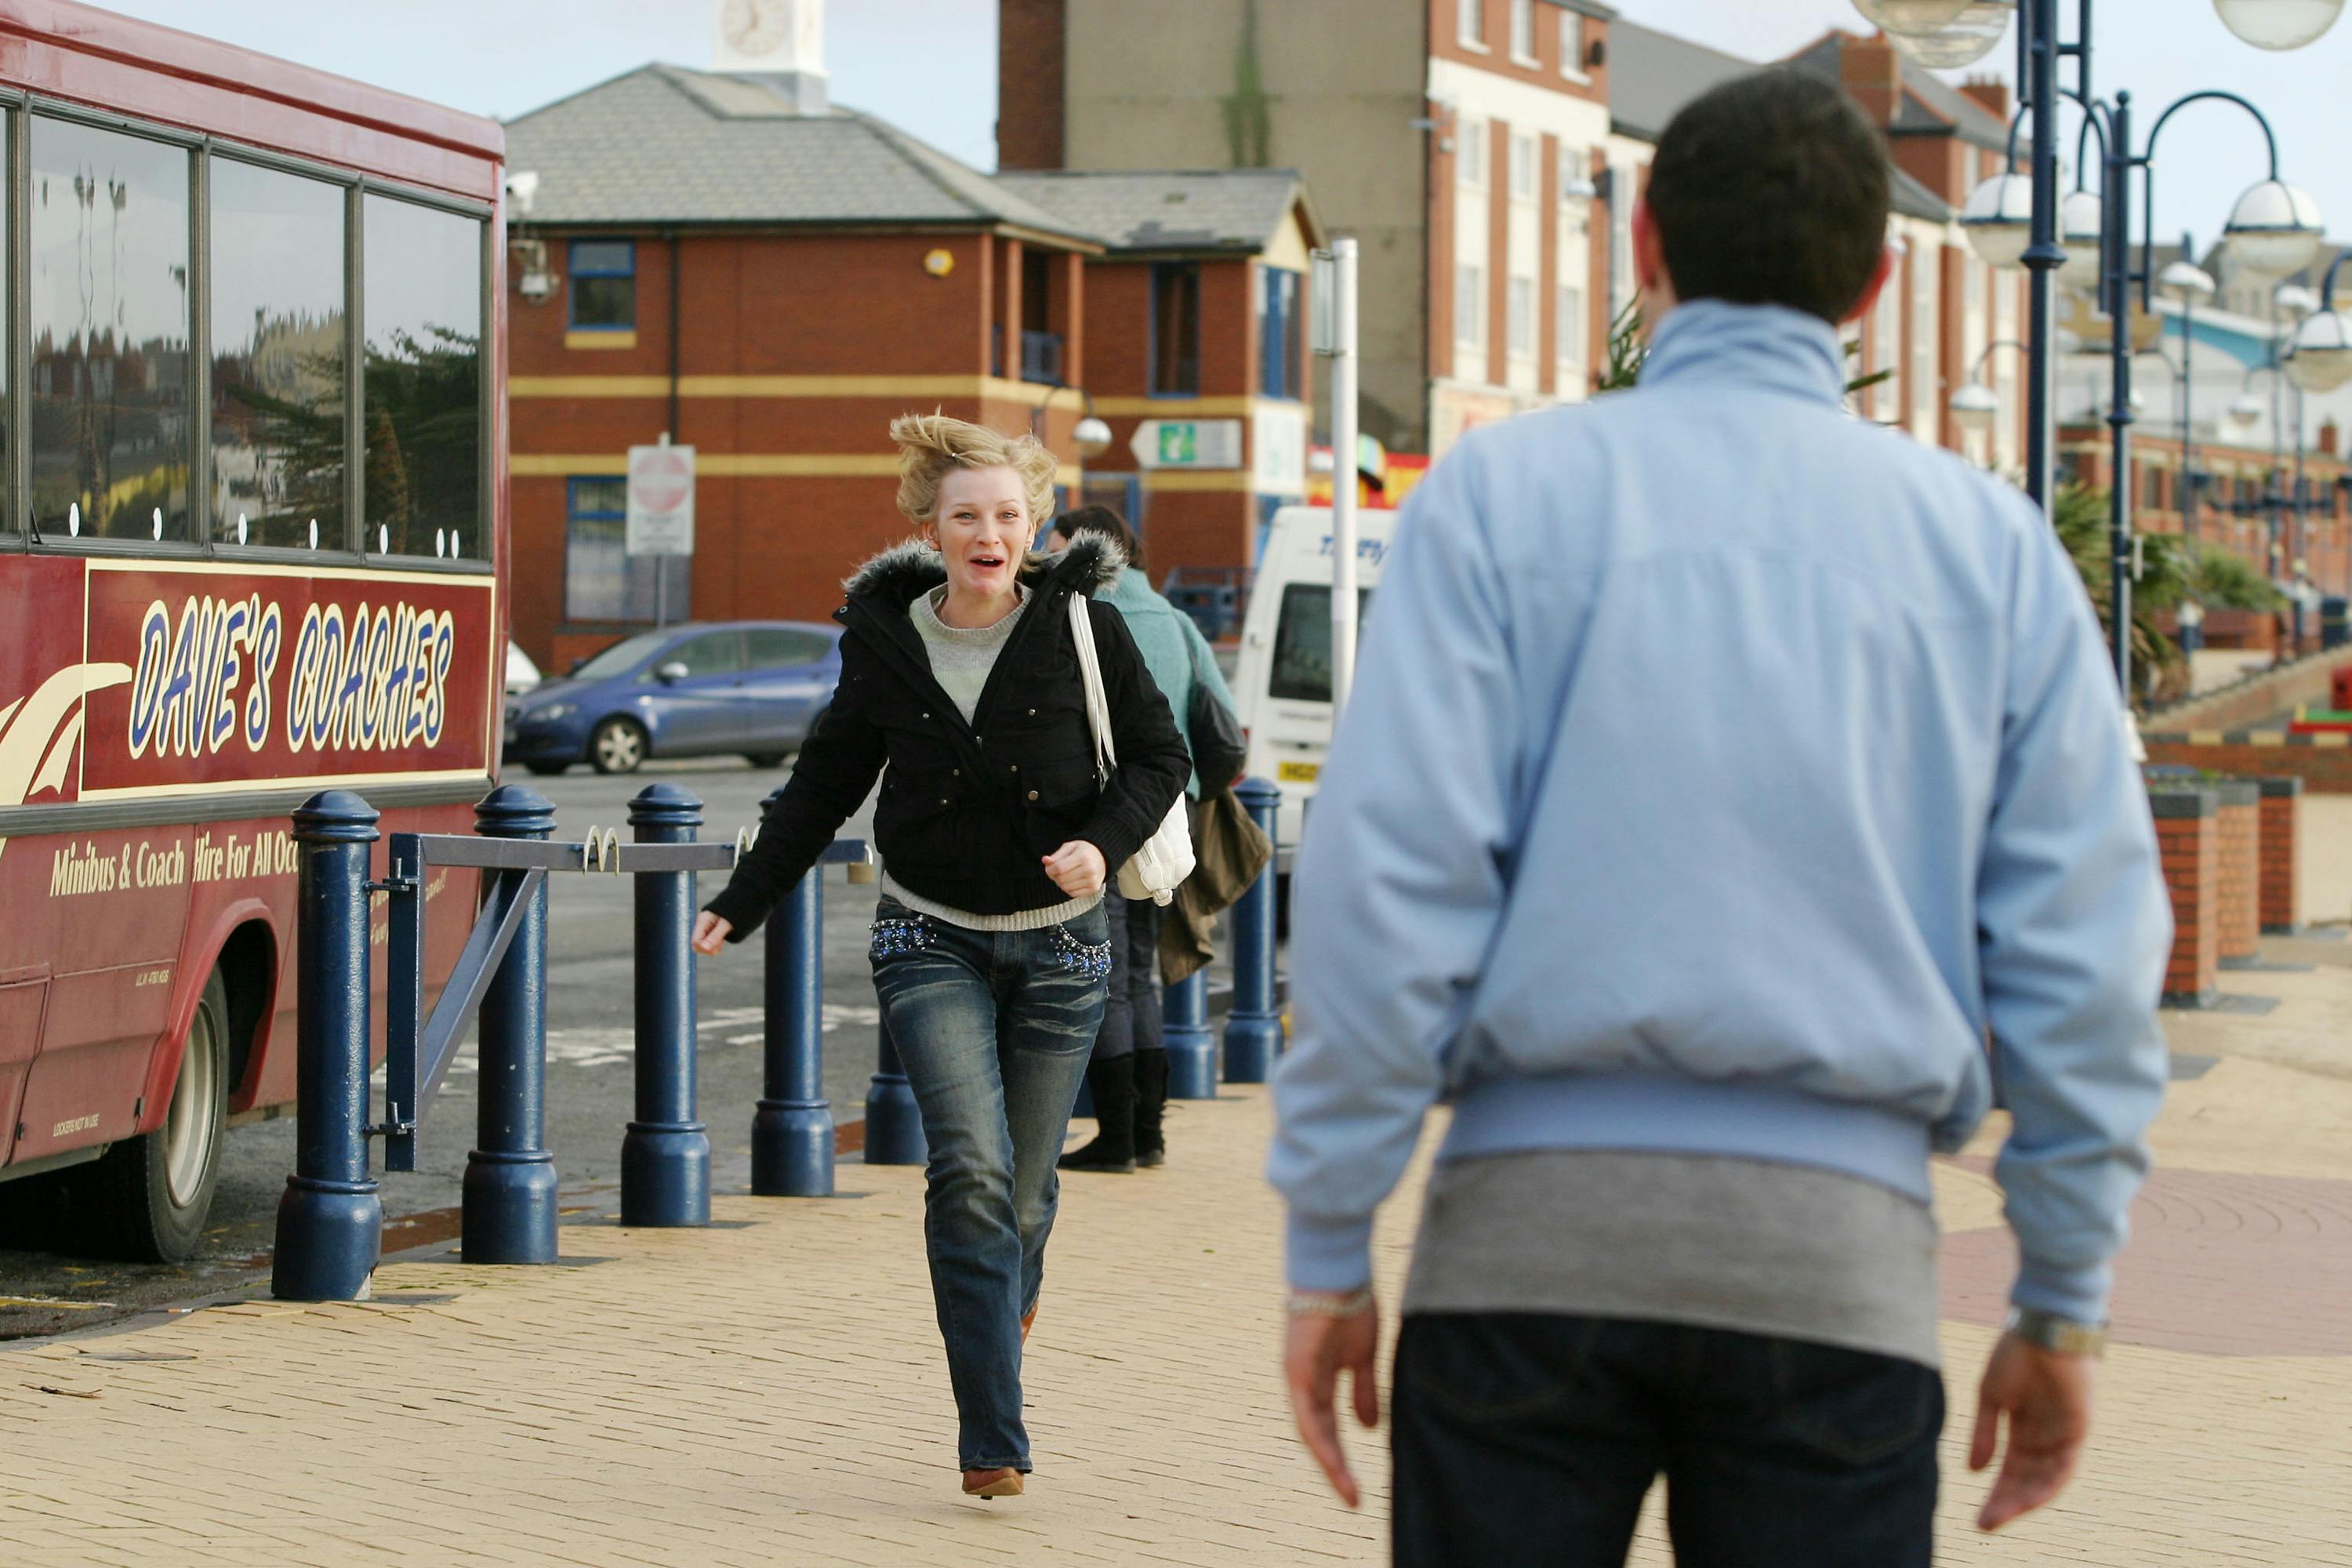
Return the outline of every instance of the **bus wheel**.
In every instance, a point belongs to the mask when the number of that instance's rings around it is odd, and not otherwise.
[[[646,738],[644,731],[633,721],[624,718],[612,718],[600,723],[593,734],[590,745],[590,759],[596,772],[605,774],[632,773],[639,767],[646,754]]]
[[[97,1173],[96,1194],[117,1253],[138,1260],[169,1262],[187,1258],[196,1250],[214,1194],[225,1133],[231,1044],[226,988],[217,970],[209,978],[194,1016],[163,1125],[156,1132],[121,1142],[105,1156]]]

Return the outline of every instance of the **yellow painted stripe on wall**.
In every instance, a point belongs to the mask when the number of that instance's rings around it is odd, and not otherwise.
[[[786,375],[688,375],[678,378],[678,395],[698,398],[868,398],[917,402],[927,399],[1011,401],[1028,406],[1048,406],[1061,401],[1075,406],[1084,400],[1076,391],[988,376]],[[670,384],[663,375],[512,375],[507,384],[510,399],[586,398],[665,398]]]
[[[1094,412],[1104,416],[1134,416],[1165,418],[1248,417],[1261,399],[1254,395],[1216,395],[1198,397],[1105,396],[1095,399]]]
[[[566,350],[632,350],[636,347],[637,338],[635,331],[568,331],[563,338]]]
[[[1158,470],[1143,474],[1143,489],[1148,492],[1249,492],[1255,489],[1253,475],[1245,470]]]

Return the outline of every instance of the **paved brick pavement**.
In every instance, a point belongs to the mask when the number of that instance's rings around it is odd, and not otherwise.
[[[1038,1471],[1031,1496],[987,1506],[955,1494],[951,1409],[920,1260],[919,1173],[845,1163],[842,1198],[824,1203],[720,1198],[710,1231],[624,1230],[605,1221],[567,1226],[562,1268],[467,1268],[446,1251],[387,1265],[365,1305],[229,1301],[112,1333],[0,1350],[0,1563],[11,1568],[205,1564],[577,1564],[1367,1563],[1383,1561],[1384,1461],[1359,1442],[1376,1491],[1360,1516],[1330,1502],[1292,1441],[1273,1365],[1277,1332],[1276,1208],[1258,1176],[1268,1122],[1263,1091],[1240,1090],[1173,1117],[1171,1163],[1160,1173],[1070,1181],[1028,1372]],[[2000,1127],[1935,1173],[1946,1243],[1947,1360],[1953,1392],[1940,1560],[1959,1564],[2352,1564],[2352,945],[2338,928],[2263,949],[2308,972],[2237,972],[2227,987],[2277,997],[2270,1016],[2168,1015],[2175,1049],[2211,1064],[2175,1087],[2157,1137],[2163,1167],[2136,1212],[2091,1458],[2062,1505],[1987,1539],[1967,1526],[1982,1485],[1962,1470],[1970,1388],[1993,1336],[2009,1252],[1987,1166]],[[2307,835],[2306,918],[2352,913],[2352,811]],[[1379,1264],[1392,1300],[1409,1225],[1402,1206],[1383,1230]],[[1668,1562],[1654,1505],[1633,1561]]]

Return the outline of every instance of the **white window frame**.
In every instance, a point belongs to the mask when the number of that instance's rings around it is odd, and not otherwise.
[[[1539,145],[1534,133],[1512,131],[1508,138],[1508,187],[1510,198],[1515,202],[1532,203],[1538,199],[1539,185]]]
[[[1457,346],[1483,352],[1486,346],[1486,279],[1484,268],[1476,263],[1457,261],[1454,270],[1454,340]],[[1484,365],[1479,367],[1478,379],[1484,380]],[[1465,310],[1465,300],[1469,308]]]
[[[1539,64],[1536,50],[1534,0],[1509,0],[1510,8],[1508,42],[1510,58],[1515,64],[1530,67]]]
[[[1587,179],[1587,155],[1582,150],[1571,147],[1563,142],[1558,148],[1558,199],[1563,203],[1580,201],[1585,197],[1571,195],[1569,187]]]
[[[1485,10],[1486,0],[1457,0],[1457,42],[1462,47],[1482,53],[1490,53],[1491,49],[1486,39]]]
[[[1585,49],[1585,17],[1571,8],[1562,6],[1559,16],[1560,76],[1580,82],[1589,82],[1591,78],[1582,67]]]
[[[1507,354],[1514,359],[1530,360],[1535,357],[1537,346],[1535,279],[1522,275],[1511,275],[1507,281],[1506,349]]]
[[[1559,369],[1564,374],[1559,379],[1563,391],[1571,383],[1580,387],[1587,371],[1588,337],[1587,307],[1583,289],[1578,284],[1562,283],[1556,286],[1556,312],[1555,357]]]
[[[1486,189],[1487,153],[1490,139],[1489,122],[1483,121],[1466,120],[1460,122],[1457,131],[1457,174],[1460,184],[1475,189]]]

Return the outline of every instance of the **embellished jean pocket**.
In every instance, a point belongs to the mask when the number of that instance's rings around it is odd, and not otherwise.
[[[1110,973],[1112,960],[1111,943],[1108,941],[1097,943],[1087,942],[1073,934],[1066,926],[1055,926],[1053,931],[1054,955],[1059,966],[1091,982],[1105,982]]]
[[[900,915],[885,915],[873,921],[870,930],[869,958],[876,962],[925,952],[934,944],[937,934],[925,916],[911,912]]]

